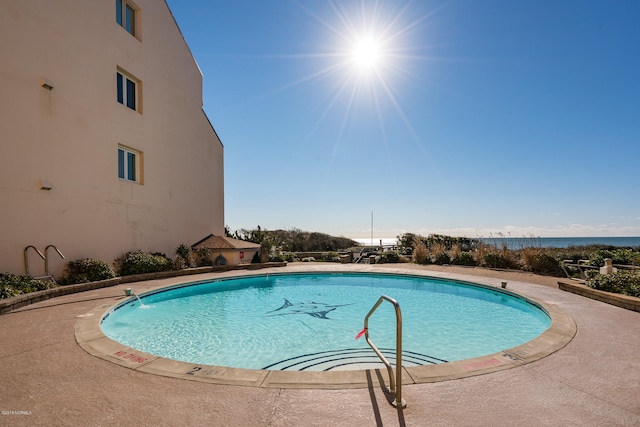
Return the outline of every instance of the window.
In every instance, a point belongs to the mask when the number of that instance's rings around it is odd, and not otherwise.
[[[116,74],[117,92],[117,101],[133,110],[139,111],[139,107],[137,101],[137,94],[139,83],[136,79],[118,70]]]
[[[142,183],[141,165],[142,157],[142,153],[133,149],[122,146],[118,146],[118,177],[124,180],[138,183]]]
[[[136,37],[136,9],[130,1],[124,0],[116,0],[116,22],[132,35]]]

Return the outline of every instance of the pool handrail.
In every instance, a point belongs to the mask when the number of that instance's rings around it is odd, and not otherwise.
[[[395,395],[395,400],[391,403],[394,407],[401,408],[406,408],[406,402],[402,398],[401,390],[402,380],[402,317],[400,307],[396,300],[383,294],[364,318],[364,329],[365,338],[368,344],[381,360],[387,368],[389,374],[390,384],[386,391]],[[395,382],[392,366],[386,358],[378,349],[369,338],[368,319],[381,304],[385,300],[389,302],[394,306],[396,315],[396,371]]]

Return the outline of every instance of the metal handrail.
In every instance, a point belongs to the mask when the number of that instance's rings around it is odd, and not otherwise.
[[[394,299],[385,295],[382,295],[366,316],[364,320],[364,332],[366,340],[369,345],[381,360],[387,368],[390,380],[390,386],[387,391],[395,394],[395,399],[391,404],[395,407],[402,408],[406,407],[406,403],[402,398],[401,391],[402,379],[401,381],[402,371],[402,317],[400,308],[398,302]],[[390,363],[382,353],[378,349],[369,338],[368,321],[369,318],[381,304],[385,300],[389,302],[394,306],[396,315],[396,377],[394,382],[394,377],[393,370]]]
[[[578,260],[576,263],[572,260],[563,260],[559,263],[561,268],[565,274],[569,279],[574,279],[571,274],[567,271],[566,267],[576,267],[583,279],[576,279],[579,280],[587,280],[587,275],[585,269],[599,270],[600,267],[587,264],[591,261],[589,260]],[[620,269],[632,270],[636,270],[640,269],[640,267],[631,265],[617,264],[611,264],[611,266]]]
[[[589,260],[578,260],[576,263],[572,260],[563,260],[559,263],[561,268],[567,277],[571,279],[573,278],[569,272],[567,271],[566,267],[576,267],[583,278],[586,279],[586,274],[583,268],[591,269],[595,269],[598,267],[588,265]],[[579,279],[582,280],[584,279]]]
[[[30,248],[36,251],[37,254],[44,260],[46,260],[46,258],[35,246],[31,245],[30,245],[26,247],[25,246],[24,253],[25,271],[27,276],[31,276],[29,272],[28,259],[28,254],[27,256],[28,251]]]
[[[51,278],[51,280],[55,282],[52,275],[49,270],[48,259],[49,259],[48,254],[48,252],[49,248],[53,248],[59,255],[62,259],[65,259],[64,255],[61,252],[55,245],[50,244],[46,247],[44,252],[45,256],[45,271],[47,276]]]
[[[45,249],[44,254],[38,250],[35,246],[31,245],[24,248],[24,258],[26,275],[31,277],[35,279],[49,279],[56,284],[55,280],[49,270],[48,259],[48,252],[49,248],[53,248],[59,255],[62,259],[66,259],[65,258],[61,251],[54,245],[48,245]],[[31,276],[29,271],[28,256],[28,249],[33,249],[44,261],[45,273],[47,273],[43,276],[35,277]]]

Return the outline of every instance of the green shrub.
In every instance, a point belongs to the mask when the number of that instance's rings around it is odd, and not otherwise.
[[[211,266],[213,265],[213,261],[211,256],[212,252],[211,249],[207,248],[198,248],[200,249],[196,249],[196,265],[199,267]]]
[[[0,282],[0,299],[3,299],[12,297],[19,294],[13,287]]]
[[[484,255],[483,262],[485,267],[492,268],[496,268],[507,269],[512,267],[510,259],[502,254],[497,252],[489,252]]]
[[[116,276],[110,265],[103,261],[86,258],[88,259],[77,260],[68,262],[63,276],[60,281],[61,284],[68,284],[83,283],[109,279]]]
[[[294,253],[290,252],[279,252],[277,253],[272,253],[272,254],[269,259],[270,262],[293,262],[298,260]]]
[[[536,255],[531,261],[530,267],[532,272],[541,274],[556,275],[561,275],[562,272],[559,261],[553,256],[549,254],[543,252]]]
[[[440,252],[432,258],[432,262],[437,265],[451,264],[451,258],[448,253],[444,252]]]
[[[396,263],[400,262],[401,256],[399,252],[395,251],[386,251],[386,252],[381,253],[379,262],[382,263]]]
[[[327,252],[326,252],[321,255],[320,261],[333,262],[340,262],[340,256],[338,253],[331,251]]]
[[[587,285],[592,288],[603,291],[623,294],[636,297],[640,297],[640,275],[638,272],[625,270],[616,271],[618,272],[603,275],[597,274],[587,280]]]
[[[467,251],[463,251],[456,256],[451,259],[451,264],[455,265],[472,266],[476,266],[477,264],[472,253]]]
[[[429,253],[427,248],[425,244],[420,241],[416,240],[414,243],[414,247],[412,255],[412,260],[419,264],[423,264],[427,263],[430,259],[429,258]]]
[[[188,245],[180,244],[175,251],[176,256],[175,265],[176,269],[180,269],[187,268],[191,267],[192,262],[191,257],[191,249]]]
[[[172,269],[173,262],[162,253],[148,253],[140,251],[135,252],[128,252],[120,259],[118,261],[120,265],[120,275],[125,276],[125,275],[149,273],[156,272],[167,271]]]
[[[589,257],[590,263],[588,264],[600,267],[604,266],[604,259],[609,258],[613,260],[613,264],[628,265],[638,265],[640,258],[640,253],[627,249],[615,249],[611,250],[605,249],[600,249],[592,253]]]
[[[295,262],[300,260],[295,256],[297,255],[292,252],[286,252],[282,255],[284,255],[284,261],[291,262]]]
[[[0,274],[0,298],[7,298],[18,295],[43,290],[55,287],[54,283],[45,281],[37,280],[25,275]]]
[[[260,263],[265,263],[269,261],[271,255],[272,249],[274,245],[272,243],[269,239],[264,239],[260,245],[260,249],[258,253],[259,255]]]

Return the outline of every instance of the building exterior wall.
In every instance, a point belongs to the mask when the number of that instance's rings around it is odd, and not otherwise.
[[[66,261],[90,257],[110,262],[129,250],[157,251],[172,256],[178,244],[191,242],[209,233],[224,235],[223,147],[202,108],[202,75],[166,3],[158,0],[136,0],[137,33],[135,37],[116,23],[114,0],[87,1],[3,0],[0,4],[0,219],[0,272],[24,273],[23,251],[28,244],[42,250],[52,243],[66,255],[64,262],[50,250],[49,270],[59,275]],[[117,153],[119,144],[141,152],[143,179],[138,183],[119,179]],[[116,70],[122,70],[139,80],[138,112],[117,101]],[[28,259],[32,276],[44,273],[43,261],[32,251]],[[43,77],[54,87],[50,90],[41,86]],[[43,183],[52,189],[42,190]]]

